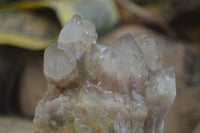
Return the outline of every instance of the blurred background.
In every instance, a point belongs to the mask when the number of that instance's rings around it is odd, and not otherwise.
[[[104,44],[110,44],[123,34],[129,32],[135,37],[145,34],[154,38],[159,48],[162,52],[165,66],[174,66],[176,70],[177,97],[166,118],[164,133],[200,133],[200,0],[39,0],[0,0],[0,133],[33,133],[32,119],[34,115],[34,111],[38,100],[41,99],[47,89],[47,84],[43,72],[43,53],[45,48],[56,42],[59,32],[64,25],[75,13],[87,19],[91,19],[95,23],[99,38],[97,42]]]

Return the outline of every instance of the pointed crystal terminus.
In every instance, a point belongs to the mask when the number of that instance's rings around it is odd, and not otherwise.
[[[76,49],[80,50],[87,51],[89,50],[93,42],[95,42],[97,38],[96,30],[95,29],[95,25],[89,20],[85,20],[80,17],[81,16],[75,15],[71,20],[67,22],[61,31],[59,35],[58,42],[58,48],[62,48],[61,49],[66,46]]]
[[[162,57],[153,39],[145,35],[135,39],[129,33],[122,36],[111,45],[104,45],[95,43],[97,36],[94,24],[90,21],[84,19],[76,15],[70,21],[66,23],[59,36],[58,43],[51,46],[45,50],[44,57],[44,73],[48,82],[48,90],[43,98],[39,101],[35,112],[34,123],[36,128],[35,133],[161,133],[163,130],[165,117],[176,96],[175,70],[171,67],[166,68],[162,66]]]

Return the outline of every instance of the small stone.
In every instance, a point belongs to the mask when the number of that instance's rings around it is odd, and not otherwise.
[[[89,27],[90,23],[76,16],[69,21],[61,32],[61,40],[71,36],[72,40],[58,41],[58,45],[53,45],[45,50],[44,59],[44,72],[48,82],[48,90],[43,99],[39,101],[38,105],[35,112],[34,123],[37,133],[62,133],[66,132],[73,133],[161,133],[164,126],[164,119],[169,109],[175,98],[176,94],[175,73],[173,68],[162,68],[162,61],[153,41],[145,37],[139,38],[138,43],[134,39],[131,34],[126,34],[121,37],[110,46],[94,43],[95,39],[88,40],[81,36],[82,32],[85,32],[85,35],[90,35]],[[70,27],[71,30],[66,30]]]

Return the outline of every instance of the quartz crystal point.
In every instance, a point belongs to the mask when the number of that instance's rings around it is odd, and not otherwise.
[[[162,57],[160,51],[158,50],[154,41],[153,38],[151,38],[145,35],[142,36],[136,39],[137,42],[139,47],[140,47],[142,53],[145,61],[148,67],[151,71],[155,71],[161,69],[162,65]]]
[[[88,72],[91,77],[92,78],[103,84],[101,85],[109,90],[117,90],[121,92],[125,92],[124,91],[128,92],[130,87],[135,89],[140,92],[145,81],[148,75],[148,70],[146,64],[138,46],[131,34],[125,34],[115,42],[109,47],[106,50],[106,47],[100,45],[94,44],[91,50],[91,51],[86,57],[86,66]]]
[[[79,50],[88,51],[90,48],[93,42],[96,41],[97,37],[96,31],[95,30],[95,26],[91,21],[82,19],[80,16],[76,15],[71,19],[71,20],[66,23],[64,27],[61,31],[58,40],[58,48],[62,48],[61,49],[66,46]]]
[[[162,132],[163,129],[164,119],[168,110],[170,106],[173,102],[176,95],[176,88],[175,79],[174,68],[170,67],[168,68],[163,68],[160,70],[155,72],[150,75],[150,79],[147,87],[145,91],[145,99],[148,110],[148,115],[147,119],[145,123],[145,133],[158,133]]]
[[[164,126],[164,120],[167,113],[176,96],[176,89],[174,69],[171,67],[168,68],[162,67],[162,57],[153,39],[143,35],[135,40],[130,34],[125,34],[117,40],[111,45],[104,45],[95,43],[96,35],[94,26],[92,22],[83,19],[78,16],[74,16],[64,27],[59,35],[58,44],[53,45],[46,49],[44,55],[44,73],[49,84],[49,88],[43,99],[39,101],[35,111],[34,124],[36,128],[35,133],[161,133]],[[90,34],[85,34],[87,32]]]
[[[44,53],[44,73],[46,77],[48,82],[57,86],[59,86],[59,89],[64,88],[66,88],[68,84],[74,80],[78,77],[78,71],[76,67],[76,63],[75,50],[71,49],[68,51],[67,52],[61,49],[57,48],[57,44],[54,44],[46,49]]]

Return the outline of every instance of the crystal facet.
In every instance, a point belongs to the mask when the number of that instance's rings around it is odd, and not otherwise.
[[[162,65],[162,57],[160,52],[157,48],[154,40],[152,39],[154,38],[151,38],[145,35],[142,35],[142,36],[136,39],[137,43],[141,50],[145,61],[146,62],[148,67],[151,71],[155,71],[161,69]]]
[[[35,112],[34,123],[36,127],[36,133],[119,133],[161,133],[164,126],[164,119],[169,109],[175,98],[176,94],[175,73],[173,67],[165,68],[162,67],[162,58],[152,38],[145,36],[141,36],[135,40],[129,33],[122,36],[110,46],[95,43],[96,38],[95,27],[90,21],[82,19],[78,16],[74,16],[65,26],[62,30],[59,37],[58,44],[53,45],[46,49],[44,55],[44,73],[50,86],[43,99],[39,101]]]

